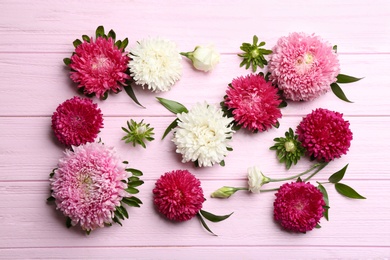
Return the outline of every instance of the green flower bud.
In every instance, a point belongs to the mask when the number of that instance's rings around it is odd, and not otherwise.
[[[211,195],[212,198],[228,198],[232,195],[237,191],[240,189],[232,187],[225,186],[213,192]]]

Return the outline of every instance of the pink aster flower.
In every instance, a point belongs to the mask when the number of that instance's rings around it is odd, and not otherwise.
[[[101,143],[88,143],[77,147],[72,147],[73,150],[66,150],[65,155],[59,162],[58,167],[55,171],[51,180],[52,197],[54,197],[58,209],[66,216],[70,218],[73,226],[79,223],[82,229],[87,231],[91,231],[106,224],[112,223],[116,206],[120,206],[121,201],[126,194],[127,183],[121,182],[129,177],[123,166],[119,165],[119,161],[113,149],[105,146]]]
[[[284,229],[299,232],[304,232],[312,230],[319,222],[323,215],[325,203],[323,199],[323,195],[319,189],[309,183],[301,182],[294,182],[290,183],[284,183],[276,194],[276,198],[274,202],[274,219],[279,222]]]
[[[52,128],[56,136],[60,142],[68,146],[73,145],[77,146],[85,143],[94,141],[103,125],[103,116],[100,109],[90,99],[75,97],[68,100],[59,105],[52,116]]]
[[[312,35],[307,35],[303,33],[293,33],[286,37],[281,37],[274,48],[270,57],[269,66],[270,77],[275,84],[282,90],[285,98],[295,101],[310,101],[329,91],[331,84],[337,80],[336,78],[340,71],[340,67],[337,55],[330,44],[323,41],[320,37]]]
[[[157,180],[155,188],[153,190],[154,198],[154,202],[159,212],[166,216],[169,219],[175,221],[185,221],[192,218],[201,210],[203,201],[205,201],[200,181],[187,170],[177,170],[168,172],[161,176],[159,180]]]
[[[307,154],[318,160],[323,160],[328,162],[336,158],[340,158],[342,154],[346,154],[350,146],[350,143],[353,138],[353,134],[349,128],[349,122],[344,120],[341,113],[336,112],[320,108],[313,111],[305,117],[303,119],[298,126],[296,132],[298,136],[298,140],[301,142],[303,147],[307,149]]]
[[[70,78],[75,82],[79,84],[78,87],[83,89],[84,94],[90,95],[94,94],[99,98],[104,98],[110,90],[116,93],[121,90],[123,85],[126,85],[125,81],[130,78],[127,72],[127,65],[130,59],[127,55],[127,53],[115,46],[114,40],[110,37],[107,39],[103,37],[98,37],[95,42],[91,37],[90,42],[86,41],[76,47],[75,52],[71,58],[70,68],[72,69]]]
[[[278,106],[281,102],[277,93],[278,92],[277,88],[273,87],[271,83],[266,81],[263,76],[252,74],[245,77],[240,77],[233,80],[226,92],[225,104],[229,110],[232,110],[233,116],[236,123],[252,131],[265,131],[278,123],[278,118],[281,118],[282,114]]]

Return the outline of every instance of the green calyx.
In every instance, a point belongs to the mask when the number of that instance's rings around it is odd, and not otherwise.
[[[252,66],[252,71],[256,73],[257,67],[264,68],[264,66],[268,64],[268,63],[264,56],[273,53],[271,52],[273,51],[262,48],[260,48],[266,44],[265,42],[260,42],[258,45],[258,37],[254,34],[252,44],[248,43],[243,43],[240,48],[240,49],[245,52],[237,55],[243,58],[243,60],[240,65],[240,67],[244,66],[245,64],[245,68],[248,69]]]
[[[305,151],[300,142],[297,140],[298,136],[294,134],[293,130],[289,127],[289,131],[286,132],[284,137],[275,138],[274,141],[275,141],[275,145],[271,147],[270,146],[270,150],[276,150],[277,156],[279,160],[279,162],[284,163],[285,163],[287,169],[289,169],[292,165],[292,164],[296,165],[300,158],[304,155]]]
[[[154,135],[153,128],[150,127],[150,124],[143,123],[143,119],[140,123],[138,123],[131,119],[129,123],[129,121],[127,121],[127,127],[129,128],[122,127],[122,130],[126,132],[126,134],[122,139],[123,141],[124,139],[126,143],[132,143],[134,147],[138,144],[145,148],[146,148],[146,146],[145,142],[154,140],[153,135]]]

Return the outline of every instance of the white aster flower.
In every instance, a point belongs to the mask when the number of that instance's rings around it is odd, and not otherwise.
[[[248,181],[249,191],[253,193],[260,193],[261,187],[265,184],[270,182],[270,180],[268,177],[264,176],[260,170],[257,166],[252,167],[248,168]]]
[[[138,42],[136,46],[130,49],[130,57],[131,59],[129,63],[130,75],[134,80],[136,84],[144,86],[147,85],[147,88],[155,92],[160,92],[169,91],[174,84],[180,79],[182,72],[181,56],[175,43],[169,40],[160,38],[147,38],[149,39],[144,39]]]
[[[177,146],[176,152],[182,154],[183,158],[182,161],[183,163],[191,161],[196,162],[199,167],[206,166],[211,166],[216,163],[221,163],[231,148],[229,144],[230,141],[234,132],[231,128],[232,119],[223,116],[223,113],[221,109],[203,102],[205,103],[197,103],[188,113],[177,114],[178,121],[178,125],[175,129],[174,137],[172,140]]]

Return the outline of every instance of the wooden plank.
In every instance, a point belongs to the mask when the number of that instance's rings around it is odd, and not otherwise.
[[[232,141],[233,151],[225,158],[226,168],[216,165],[211,168],[195,168],[192,163],[181,164],[181,156],[175,152],[175,146],[170,140],[172,135],[167,136],[165,140],[161,140],[162,135],[168,125],[173,121],[173,117],[161,117],[146,118],[145,121],[155,128],[155,140],[147,144],[147,149],[126,144],[121,139],[124,134],[121,127],[126,125],[126,121],[132,118],[137,121],[143,119],[136,117],[107,117],[103,120],[105,126],[102,130],[100,136],[105,144],[115,147],[123,160],[128,160],[132,166],[145,171],[147,178],[155,179],[164,172],[174,169],[187,168],[206,179],[229,180],[240,180],[246,178],[247,167],[258,165],[265,174],[273,176],[277,178],[297,174],[308,169],[312,163],[307,158],[301,161],[289,171],[285,170],[284,166],[278,163],[275,153],[268,149],[273,143],[275,137],[283,136],[285,131],[290,127],[294,128],[300,121],[301,117],[286,117],[282,119],[280,128],[261,133],[255,134],[245,131],[241,131],[235,134]],[[56,140],[50,127],[50,118],[44,117],[36,118],[0,118],[0,123],[2,146],[0,152],[0,163],[1,171],[0,180],[47,180],[49,172],[55,168],[64,149]],[[345,178],[370,180],[375,179],[389,179],[389,160],[384,159],[384,144],[390,143],[390,138],[384,125],[390,125],[390,117],[345,117],[351,124],[351,129],[354,135],[348,154],[332,162],[318,175],[319,179],[324,180],[332,173],[340,169],[349,162],[350,164]],[[371,133],[367,136],[368,126]]]
[[[211,257],[214,259],[239,259],[256,260],[260,258],[258,257],[272,259],[286,259],[286,255],[290,259],[306,259],[321,258],[332,259],[336,258],[351,259],[365,258],[376,259],[386,259],[390,253],[389,247],[320,247],[315,248],[303,246],[299,247],[268,246],[236,247],[191,247],[137,247],[128,246],[124,247],[94,247],[86,248],[82,247],[72,248],[34,248],[12,249],[0,249],[0,259],[11,259],[30,258],[32,255],[34,258],[53,259],[120,259],[124,258],[141,259],[156,259],[156,255],[160,259],[186,259],[195,255],[199,258],[207,259]]]
[[[59,104],[78,94],[75,86],[69,78],[69,73],[62,61],[66,54],[8,54],[0,53],[0,76],[3,82],[0,87],[0,116],[50,116]],[[251,72],[239,67],[240,59],[237,55],[222,55],[220,64],[210,73],[204,73],[194,70],[188,62],[183,60],[184,69],[182,78],[169,92],[161,93],[153,93],[138,87],[134,88],[137,97],[146,109],[137,106],[127,95],[124,91],[116,95],[110,95],[106,101],[95,100],[101,108],[105,116],[169,116],[173,115],[158,103],[155,97],[162,97],[178,101],[190,108],[196,103],[206,101],[212,104],[218,104],[222,101],[228,85],[235,78],[246,75]],[[351,84],[346,84],[342,86],[348,98],[356,103],[351,104],[341,101],[331,92],[311,102],[289,102],[289,106],[282,110],[283,115],[305,115],[315,108],[322,107],[342,112],[347,115],[390,115],[390,102],[386,94],[388,89],[387,78],[387,71],[388,55],[340,55],[342,73],[366,78],[358,82]]]
[[[308,33],[316,33],[333,44],[338,44],[340,52],[355,53],[374,53],[389,52],[390,41],[389,20],[390,11],[386,0],[378,0],[374,3],[362,0],[308,2],[303,0],[293,2],[283,1],[274,2],[254,1],[236,1],[228,3],[222,0],[197,2],[189,1],[170,1],[168,5],[158,0],[148,1],[96,1],[90,0],[81,2],[74,0],[48,2],[43,0],[35,1],[27,7],[24,0],[13,1],[9,0],[0,3],[3,14],[0,24],[2,39],[0,46],[0,52],[71,52],[71,42],[83,34],[92,35],[97,26],[102,24],[116,30],[118,37],[129,37],[131,43],[149,36],[161,35],[178,42],[180,47],[187,51],[192,49],[198,44],[214,42],[223,53],[237,52],[241,43],[252,39],[253,34],[257,34],[271,46],[282,36],[294,31],[304,31]]]
[[[345,182],[367,197],[367,200],[353,200],[341,197],[333,188],[327,185],[330,202],[329,221],[321,220],[322,228],[314,230],[305,234],[295,234],[282,231],[272,218],[274,193],[252,194],[243,191],[226,200],[210,199],[209,194],[227,182],[203,180],[202,185],[207,201],[203,204],[203,209],[220,215],[235,212],[230,218],[220,223],[210,223],[209,227],[220,236],[216,237],[207,233],[196,219],[180,223],[171,223],[157,213],[152,203],[152,191],[155,181],[147,181],[140,188],[139,196],[145,204],[139,209],[129,208],[130,219],[123,222],[123,228],[118,225],[94,231],[88,236],[82,233],[80,229],[76,228],[66,229],[65,224],[65,218],[55,209],[54,205],[47,205],[45,201],[49,194],[49,182],[0,182],[0,190],[2,197],[0,204],[0,223],[2,227],[2,237],[7,239],[0,240],[0,248],[95,247],[138,247],[195,246],[208,247],[217,246],[308,247],[360,247],[390,247],[389,235],[390,221],[388,214],[390,207],[389,203],[383,203],[383,198],[390,196],[389,185],[389,180],[375,181],[359,181],[349,180]]]

